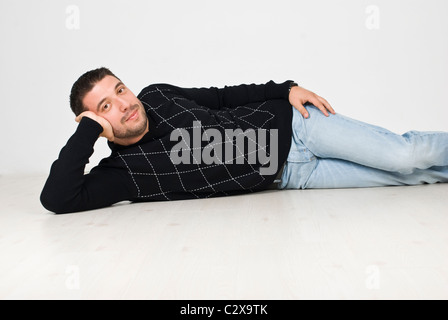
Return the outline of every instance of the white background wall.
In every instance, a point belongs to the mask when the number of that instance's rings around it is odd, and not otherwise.
[[[222,1],[204,0],[167,0],[161,1],[125,0],[0,0],[0,65],[1,141],[0,174],[21,173],[47,173],[60,150],[77,127],[67,99],[73,82],[84,72],[100,66],[109,66],[136,94],[148,84],[163,82],[186,87],[218,86],[294,79],[303,86],[327,98],[339,113],[402,133],[409,130],[448,130],[448,1],[444,0],[231,0]],[[96,154],[92,159],[91,166],[108,153],[105,141],[101,140],[96,144]]]

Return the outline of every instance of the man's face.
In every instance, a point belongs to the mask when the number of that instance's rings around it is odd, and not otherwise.
[[[138,137],[144,133],[147,128],[148,119],[143,106],[139,99],[118,79],[112,76],[106,76],[94,86],[92,90],[84,97],[83,104],[87,109],[104,118],[110,123],[113,129],[114,135],[117,141]]]

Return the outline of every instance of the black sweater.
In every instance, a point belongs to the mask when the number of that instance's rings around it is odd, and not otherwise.
[[[109,143],[112,153],[87,174],[83,172],[93,152],[95,143],[102,131],[102,126],[89,118],[83,118],[74,134],[61,151],[58,159],[52,165],[49,176],[41,194],[41,203],[47,209],[56,213],[67,213],[101,208],[126,200],[135,202],[167,200],[195,199],[239,194],[259,191],[269,188],[286,159],[290,148],[292,133],[292,110],[289,100],[289,81],[279,85],[271,81],[264,85],[245,85],[222,88],[200,88],[186,89],[164,84],[152,85],[142,90],[138,97],[145,107],[149,122],[149,132],[136,144],[129,146],[121,146]],[[209,141],[202,141],[200,148],[194,148],[194,142],[190,142],[190,160],[175,165],[170,157],[173,147],[178,146],[181,138],[173,140],[171,135],[175,129],[183,129],[182,140],[187,142],[186,133],[192,137],[199,132],[207,136],[206,130],[213,129],[225,138],[228,130],[267,130],[267,139],[266,154],[269,155],[274,130],[278,133],[278,148],[278,166],[275,173],[268,175],[262,175],[259,170],[268,165],[264,163],[249,161],[248,148],[242,151],[234,149],[233,160],[222,155],[223,161],[206,164],[203,159],[197,159],[208,145],[208,153],[213,139],[209,137]],[[247,160],[242,163],[237,160],[239,153],[240,159]],[[223,152],[231,152],[226,149],[222,148]]]

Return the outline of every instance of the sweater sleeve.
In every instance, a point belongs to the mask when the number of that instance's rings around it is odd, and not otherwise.
[[[58,214],[90,210],[109,206],[117,202],[125,200],[129,197],[129,192],[126,186],[121,175],[113,170],[103,170],[97,167],[92,170],[90,174],[84,174],[85,167],[94,151],[94,145],[103,129],[100,124],[93,120],[85,117],[81,121],[75,133],[68,141],[66,145],[61,151],[58,158],[52,165],[49,176],[42,191],[40,199],[43,206],[48,210]]]
[[[289,90],[291,81],[287,81],[281,84],[280,85],[272,81],[261,85],[256,84],[233,86],[227,86],[220,89],[215,87],[209,88],[176,88],[185,98],[196,101],[200,105],[207,107],[211,109],[234,108],[243,105],[270,100],[282,99],[289,101]]]

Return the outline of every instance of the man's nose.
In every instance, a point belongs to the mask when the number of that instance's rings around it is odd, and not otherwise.
[[[119,107],[120,111],[124,113],[124,112],[128,111],[128,110],[130,107],[131,106],[130,103],[123,99],[119,99],[118,98],[117,103]]]

